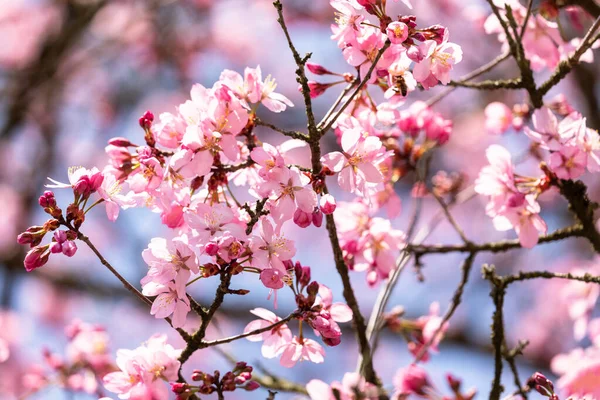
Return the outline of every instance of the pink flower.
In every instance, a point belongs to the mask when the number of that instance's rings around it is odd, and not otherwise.
[[[400,44],[404,42],[408,38],[409,30],[408,26],[404,23],[397,21],[393,21],[395,22],[390,23],[386,29],[386,33],[392,44]]]
[[[177,379],[177,373],[181,362],[177,360],[182,350],[177,350],[167,343],[165,335],[151,337],[145,344],[134,350],[126,350],[122,349],[117,352],[116,362],[120,371],[110,373],[104,376],[103,380],[106,390],[118,394],[120,399],[147,400],[168,397],[168,389],[164,381],[173,381]]]
[[[68,170],[68,174],[69,184],[59,182],[51,178],[47,178],[53,183],[45,186],[49,188],[73,188],[76,195],[86,198],[100,187],[104,178],[103,174],[96,168],[93,168],[89,170],[82,167],[70,167]]]
[[[324,362],[324,358],[325,352],[322,346],[312,339],[294,337],[291,341],[283,345],[280,362],[281,365],[287,368],[292,368],[299,361],[307,360],[317,364]]]
[[[77,251],[77,247],[74,241],[68,239],[66,231],[56,230],[53,236],[53,242],[50,248],[51,253],[62,253],[68,257],[72,257]]]
[[[439,46],[434,40],[428,40],[419,45],[419,49],[425,58],[416,65],[413,71],[414,76],[417,82],[419,82],[427,89],[435,85],[439,81],[446,86],[450,81],[450,72],[455,64],[459,63],[462,59],[462,50],[460,46],[452,43],[447,42],[447,35]]]
[[[424,396],[432,387],[427,374],[425,370],[414,364],[412,364],[407,367],[399,370],[394,377],[394,384],[395,390],[393,398],[394,400],[398,400],[404,398],[404,396],[413,394],[421,396]]]
[[[325,194],[321,196],[320,203],[320,208],[324,215],[332,214],[335,210],[337,206],[335,199],[332,195],[328,194]]]
[[[319,290],[317,299],[315,305],[322,305],[322,310],[330,314],[332,319],[337,322],[343,323],[352,320],[353,315],[350,307],[343,303],[338,302],[334,304],[332,301],[333,297],[331,289],[324,285],[319,285]]]
[[[354,270],[359,271],[367,271],[366,279],[370,286],[374,286],[381,280],[387,278],[392,270],[396,268],[396,259],[400,251],[404,246],[406,237],[403,232],[393,229],[389,220],[381,218],[373,218],[370,223],[367,231],[358,239],[357,246],[358,248],[354,263]]]
[[[275,147],[267,143],[263,143],[261,147],[254,148],[250,154],[251,159],[261,167],[258,172],[259,176],[267,180],[272,179],[279,180],[284,173],[284,170],[287,169],[285,163],[284,158]]]
[[[171,168],[179,174],[183,178],[193,178],[197,176],[205,176],[210,172],[213,161],[213,152],[218,150],[217,141],[219,140],[213,135],[207,136],[202,132],[198,126],[188,126],[186,130],[182,141],[183,145],[171,158],[169,162]]]
[[[499,214],[494,219],[494,225],[497,230],[506,230],[514,228],[519,238],[520,244],[526,248],[532,248],[538,243],[539,235],[547,233],[547,226],[543,219],[539,216],[540,207],[536,200],[534,195],[522,196],[514,207],[507,207]]]
[[[68,329],[74,334],[70,339],[67,349],[67,356],[71,363],[82,363],[90,365],[96,371],[103,371],[112,366],[111,358],[108,353],[109,347],[109,336],[103,328],[96,326],[75,321]]]
[[[238,239],[245,239],[245,227],[235,216],[232,210],[224,204],[218,204],[210,205],[206,203],[198,203],[192,209],[185,213],[184,217],[189,226],[193,229],[193,239],[202,247],[212,239],[221,237],[227,234]]]
[[[578,179],[585,171],[587,163],[587,154],[575,146],[562,146],[560,150],[551,154],[549,161],[549,166],[557,176],[558,178],[565,179]]]
[[[369,185],[381,183],[383,180],[383,175],[377,167],[377,164],[382,161],[382,144],[379,138],[372,136],[364,137],[358,128],[345,130],[342,135],[341,142],[343,152],[333,152],[326,154],[321,158],[321,162],[332,171],[338,173],[338,183],[343,190],[349,191],[358,195],[364,195],[367,191]]]
[[[251,341],[263,341],[261,352],[264,358],[274,358],[281,354],[284,346],[292,341],[292,334],[286,323],[282,324],[270,330],[257,335],[249,336],[246,338]],[[256,308],[250,311],[250,312],[260,318],[249,323],[244,329],[244,333],[246,333],[259,329],[265,328],[281,320],[280,318],[270,311],[262,308]]]
[[[272,179],[265,182],[260,185],[257,190],[260,195],[264,197],[270,196],[269,207],[271,214],[277,225],[281,225],[285,221],[292,219],[296,208],[312,214],[318,204],[318,200],[316,194],[309,185],[310,179],[305,175],[300,173],[297,168],[293,167],[289,169],[284,169]]]
[[[501,134],[505,132],[512,126],[512,122],[513,118],[511,109],[503,103],[499,102],[491,102],[486,108],[484,113],[486,118],[485,125],[486,129],[489,133],[496,134]]]
[[[244,78],[235,71],[226,70],[222,72],[220,79],[221,82],[228,87],[241,99],[249,103],[261,103],[271,111],[276,113],[284,111],[287,106],[293,107],[293,103],[286,97],[274,91],[277,85],[270,75],[265,78],[263,83],[260,65],[256,69],[246,68],[244,74]]]
[[[404,52],[399,55],[398,59],[391,64],[388,69],[388,79],[389,89],[385,91],[384,98],[389,99],[396,95],[406,96],[408,92],[415,90],[417,86],[417,82],[409,69],[412,62]]]
[[[356,43],[357,37],[362,27],[361,23],[365,20],[365,17],[360,14],[359,11],[362,7],[354,0],[331,0],[330,3],[332,7],[336,10],[336,19],[337,25],[332,25],[331,27],[333,34],[331,38],[337,41],[338,45],[341,49],[345,48],[347,44]]]
[[[551,366],[552,370],[561,377],[556,383],[558,388],[567,396],[573,396],[577,398],[583,397],[600,398],[600,388],[597,383],[600,372],[600,349],[593,347],[586,348],[588,349],[577,348],[567,354],[559,354],[552,359]]]
[[[106,213],[109,220],[113,222],[118,218],[119,212],[121,207],[125,209],[136,205],[136,195],[132,192],[125,194],[127,195],[120,194],[123,186],[116,178],[115,174],[109,172],[106,168],[104,171],[104,179],[101,186],[98,189],[98,193],[103,200],[106,208]]]
[[[28,251],[24,259],[24,266],[27,272],[30,272],[37,268],[41,267],[47,263],[50,255],[49,244],[44,246],[37,246]]]
[[[514,168],[512,162],[510,153],[503,147],[499,145],[491,145],[486,151],[486,156],[490,165],[483,168],[475,182],[475,191],[480,194],[491,197],[487,209],[488,215],[493,217],[504,205],[508,197],[517,192],[514,182]]]
[[[143,287],[142,293],[147,296],[156,296],[153,302],[150,313],[157,318],[165,318],[172,315],[172,324],[175,329],[181,327],[185,324],[187,315],[191,309],[185,290],[185,285],[189,276],[189,271],[186,273],[179,273],[175,282],[169,282],[163,285],[153,281],[146,282]]]
[[[533,141],[540,143],[541,147],[553,151],[559,150],[565,145],[569,144],[574,145],[574,141],[585,134],[585,119],[579,114],[575,112],[566,117],[559,124],[556,117],[549,108],[543,107],[535,111],[532,118],[535,130],[525,127],[524,132]]]
[[[190,272],[197,274],[199,273],[199,265],[197,257],[191,247],[181,239],[168,240],[163,238],[153,238],[147,248],[142,253],[142,257],[149,267],[148,273],[142,281],[142,285],[151,281],[162,284],[166,284],[171,281],[175,280],[179,272],[183,270],[187,271],[188,277]]]
[[[354,67],[359,68],[360,76],[365,76],[375,60],[376,56],[385,43],[386,37],[379,29],[369,26],[363,26],[361,29],[361,36],[356,36],[356,40],[352,44],[348,44],[347,47],[343,48],[342,53],[347,63]],[[396,57],[395,54],[400,50],[389,47],[379,60],[377,66],[381,69],[387,69]],[[369,82],[374,82],[376,78],[376,74],[372,74]]]
[[[361,395],[360,399],[367,400],[375,400],[379,399],[377,387],[369,383],[358,373],[345,373],[341,383],[336,380],[329,385],[322,381],[317,379],[312,380],[307,383],[306,388],[311,400],[355,400],[358,391]],[[334,388],[340,396],[334,395]]]
[[[178,116],[168,113],[161,113],[159,116],[160,122],[152,126],[152,131],[154,134],[158,143],[163,146],[169,148],[174,149],[178,147],[182,139],[185,132],[186,126],[185,122]]]
[[[292,241],[275,232],[272,224],[264,218],[261,223],[261,232],[260,237],[254,236],[251,239],[251,248],[253,252],[253,264],[262,269],[272,267],[284,272],[287,271],[282,261],[290,260],[296,254],[296,250]]]

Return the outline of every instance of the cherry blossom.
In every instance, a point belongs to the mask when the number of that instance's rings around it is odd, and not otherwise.
[[[286,324],[282,324],[269,331],[264,332],[260,334],[246,337],[249,341],[263,341],[261,352],[264,358],[274,358],[280,355],[283,351],[284,346],[292,341],[292,333]],[[280,318],[270,311],[262,308],[256,308],[249,311],[260,318],[262,318],[251,322],[244,328],[244,334],[255,330],[265,328],[281,320]]]

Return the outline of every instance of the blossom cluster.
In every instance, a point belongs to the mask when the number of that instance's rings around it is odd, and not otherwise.
[[[539,214],[541,209],[537,200],[540,195],[555,185],[557,180],[572,180],[580,178],[586,171],[593,173],[600,171],[600,138],[597,132],[587,127],[585,117],[573,110],[560,121],[551,109],[545,106],[534,111],[532,117],[533,127],[524,126],[524,132],[536,147],[540,158],[544,160],[543,151],[548,153],[547,161],[540,164],[543,175],[534,178],[516,174],[509,150],[499,145],[493,145],[488,148],[486,154],[490,165],[482,169],[476,182],[475,191],[490,198],[486,210],[487,214],[492,217],[495,228],[502,231],[515,229],[523,246],[529,248],[537,245],[539,234],[548,232],[546,224]]]

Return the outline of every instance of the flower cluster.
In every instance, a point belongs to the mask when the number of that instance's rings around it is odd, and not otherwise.
[[[418,82],[425,89],[435,86],[440,82],[444,85],[450,83],[450,72],[455,64],[462,60],[462,51],[460,46],[450,42],[448,29],[439,25],[422,28],[418,27],[415,16],[409,15],[400,16],[394,21],[386,13],[384,1],[331,0],[331,5],[335,8],[337,16],[336,24],[332,26],[332,39],[336,41],[347,63],[358,70],[360,77],[366,78],[371,69],[372,73],[368,83],[381,85],[385,90],[385,97],[395,102],[400,101],[411,91],[415,90]],[[347,74],[335,74],[320,66],[312,66],[311,72],[321,75],[341,75],[345,81],[353,82],[352,76]],[[313,84],[315,95],[322,93],[333,84]],[[364,12],[377,17],[379,26],[375,25],[365,17]],[[411,72],[411,66],[414,62],[414,66]]]
[[[325,352],[322,346],[314,340],[304,337],[303,324],[305,323],[312,328],[316,336],[321,338],[326,345],[335,346],[340,345],[342,332],[338,324],[352,320],[352,312],[346,304],[333,302],[332,292],[329,288],[314,281],[310,283],[311,277],[310,268],[302,266],[297,262],[293,269],[296,277],[296,285],[291,287],[296,295],[297,311],[299,322],[299,334],[294,336],[286,323],[272,312],[262,308],[257,308],[249,311],[260,318],[249,323],[243,331],[247,334],[259,330],[265,330],[261,334],[251,335],[246,338],[251,341],[263,341],[261,349],[263,357],[268,358],[280,357],[280,364],[285,367],[291,368],[299,361],[308,360],[315,363],[323,363]],[[271,279],[275,282],[280,278],[274,275]],[[306,289],[306,294],[301,293]]]
[[[222,397],[224,392],[231,392],[240,389],[251,391],[258,389],[260,386],[257,382],[252,380],[252,374],[253,368],[244,362],[238,362],[233,370],[226,372],[221,378],[221,373],[217,370],[212,374],[205,373],[199,370],[194,370],[190,380],[203,383],[200,385],[196,385],[184,383],[171,383],[171,391],[177,394],[176,400],[184,400],[196,393],[205,394],[217,393]]]
[[[543,159],[542,151],[549,151],[548,162],[540,165],[544,175],[537,177],[529,177],[516,174],[509,151],[499,145],[491,145],[485,153],[490,164],[482,169],[476,182],[475,189],[477,193],[488,196],[490,200],[486,209],[487,214],[493,218],[494,225],[497,230],[515,229],[523,247],[533,247],[538,241],[539,234],[547,231],[546,224],[539,215],[540,206],[536,199],[553,185],[557,185],[557,179],[568,180],[577,179],[587,172],[600,172],[600,138],[595,130],[586,127],[586,119],[573,110],[559,122],[556,116],[550,108],[544,106],[532,113],[533,128],[525,126],[523,131],[537,146],[538,156]]]
[[[577,47],[581,42],[581,38],[575,38],[569,41],[564,40],[560,30],[557,9],[555,13],[551,13],[531,15],[527,21],[527,25],[521,42],[527,59],[530,63],[533,70],[538,71],[555,68],[561,60],[565,59],[572,55]],[[504,14],[510,11],[518,26],[523,26],[527,15],[527,8],[517,0],[493,0],[494,5],[501,10],[503,22],[510,23]],[[505,32],[500,21],[495,14],[491,14],[485,22],[484,27],[486,34],[497,34],[499,40],[503,45],[504,51],[508,51],[509,45]],[[580,60],[587,62],[593,62],[593,51],[587,50]]]
[[[352,203],[341,203],[340,208],[336,215],[336,223],[345,260],[350,267],[356,271],[365,271],[368,284],[372,286],[387,278],[396,265],[397,259],[405,244],[405,236],[403,232],[393,229],[389,220],[379,217],[373,217],[369,206],[362,201],[356,201]]]
[[[154,335],[141,346],[133,350],[120,349],[117,353],[116,364],[119,370],[105,375],[103,379],[105,388],[111,392],[118,394],[121,399],[140,399],[168,398],[168,386],[164,383],[177,381],[180,364],[178,360],[181,350],[177,350],[167,343],[167,337],[163,335]]]

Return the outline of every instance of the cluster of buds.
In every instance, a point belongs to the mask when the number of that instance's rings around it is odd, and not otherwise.
[[[57,230],[60,226],[63,220],[62,211],[57,205],[53,191],[46,191],[39,199],[38,203],[46,212],[54,218],[48,220],[41,226],[31,226],[17,236],[17,242],[22,245],[29,245],[30,249],[26,255],[24,261],[24,266],[27,272],[29,272],[44,265],[48,262],[51,253],[56,254],[61,253],[68,257],[72,257],[77,252],[77,247],[74,241],[77,237],[77,233],[71,230],[65,231]],[[72,223],[76,228],[80,226],[83,221],[84,215],[76,204],[71,204],[67,210],[67,222]],[[48,232],[55,232],[50,243],[41,246],[42,241]]]
[[[554,389],[553,383],[546,377],[542,373],[536,372],[529,378],[527,382],[527,386],[535,390],[543,396],[547,397],[551,400],[559,400],[559,397],[555,394]]]
[[[224,392],[231,392],[240,389],[251,391],[258,389],[261,386],[256,382],[252,380],[252,374],[253,368],[244,362],[238,362],[233,370],[226,373],[221,377],[220,371],[215,370],[213,374],[205,373],[199,370],[194,370],[191,379],[195,382],[203,382],[199,385],[195,385],[183,383],[171,383],[171,390],[177,395],[176,400],[184,400],[196,393],[203,394],[207,394],[218,393],[221,397]]]
[[[300,320],[306,322],[322,339],[325,344],[329,346],[338,346],[341,342],[341,329],[337,322],[347,322],[346,318],[339,318],[337,315],[333,316],[331,312],[332,302],[330,290],[315,281],[311,281],[311,271],[309,266],[303,266],[297,261],[294,266],[294,270],[296,286],[296,302],[300,316]],[[306,294],[301,293],[305,290]]]

